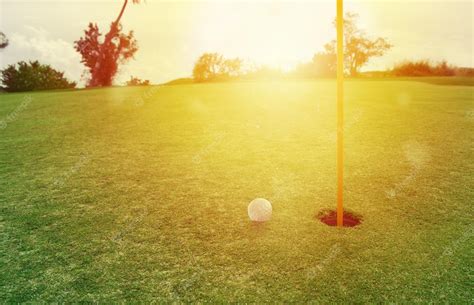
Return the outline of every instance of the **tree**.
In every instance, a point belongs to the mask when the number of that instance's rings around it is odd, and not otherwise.
[[[0,32],[0,49],[3,49],[7,47],[9,43],[9,42],[6,36],[3,32]]]
[[[71,82],[66,79],[63,72],[59,72],[48,65],[41,64],[37,61],[27,63],[27,62],[22,61],[14,65],[10,65],[5,69],[1,71],[1,80],[7,92],[18,92],[27,91],[74,88],[77,84],[75,82]]]
[[[322,77],[331,77],[336,75],[337,63],[337,59],[336,54],[327,52],[322,52],[315,54],[313,57],[312,63],[317,76]]]
[[[219,74],[223,61],[223,56],[217,53],[204,53],[198,60],[195,64],[193,71],[193,77],[195,81],[199,82],[210,81],[216,79]]]
[[[103,41],[99,39],[102,35],[99,30],[97,24],[89,23],[88,28],[85,32],[85,36],[75,42],[75,49],[81,54],[82,58],[81,62],[85,64],[90,75],[90,79],[88,82],[88,87],[106,86],[110,86],[118,70],[118,66],[131,59],[138,49],[137,43],[133,35],[133,30],[126,34],[121,32],[122,28],[120,22],[129,0],[125,0],[121,10],[115,21],[111,24],[109,32],[105,35]],[[133,0],[133,3],[138,3],[140,0]]]
[[[242,60],[238,58],[230,59],[226,59],[221,55],[217,53],[203,53],[195,64],[193,71],[193,77],[196,82],[202,82],[220,80],[232,78],[240,76],[242,73]]]
[[[310,62],[302,63],[297,66],[294,72],[295,75],[299,77],[335,77],[336,73],[337,58],[335,54],[324,52],[320,52],[315,54]]]
[[[372,40],[367,37],[365,32],[357,27],[356,20],[357,22],[358,15],[353,13],[347,13],[344,19],[344,46],[345,69],[348,74],[352,76],[356,76],[362,67],[368,63],[371,58],[384,55],[392,46],[385,39],[380,37]],[[329,54],[336,57],[336,41],[334,40],[325,45],[325,54]]]
[[[243,62],[240,58],[235,58],[233,59],[225,59],[223,63],[222,64],[222,70],[221,68],[222,74],[226,77],[237,77],[241,75],[242,73],[241,68],[242,70]]]

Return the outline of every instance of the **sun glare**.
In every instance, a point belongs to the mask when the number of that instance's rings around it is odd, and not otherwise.
[[[313,51],[318,49],[324,43],[333,38],[334,32],[331,22],[335,13],[335,6],[325,3],[313,4],[277,2],[263,5],[243,2],[227,3],[220,3],[212,2],[199,7],[199,13],[193,16],[193,50],[197,54],[207,50],[212,50],[226,55],[230,57],[239,57],[250,60],[260,65],[265,65],[285,71],[291,70],[297,64],[311,58]]]

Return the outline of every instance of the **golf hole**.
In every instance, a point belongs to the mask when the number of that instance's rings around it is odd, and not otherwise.
[[[332,210],[324,210],[319,213],[318,212],[317,218],[323,223],[329,226],[337,226],[337,215],[336,211]],[[346,211],[344,211],[343,216],[343,226],[346,227],[354,227],[358,225],[362,222],[362,217],[353,213]]]

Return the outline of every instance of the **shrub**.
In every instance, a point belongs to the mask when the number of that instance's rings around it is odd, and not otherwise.
[[[456,76],[461,77],[474,77],[474,68],[460,67],[458,68],[456,68]]]
[[[395,76],[412,76],[416,77],[421,76],[454,76],[456,73],[456,69],[448,64],[446,61],[439,62],[438,64],[434,64],[427,60],[421,60],[419,61],[406,61],[402,63],[397,65],[393,68],[392,73]]]
[[[136,77],[131,76],[130,80],[126,82],[126,85],[129,86],[146,86],[150,85],[150,81],[148,80],[142,80]]]
[[[22,61],[14,65],[10,65],[5,69],[1,71],[1,80],[4,86],[5,91],[10,92],[32,91],[39,90],[62,89],[75,88],[76,84],[75,82],[71,82],[66,79],[63,72],[60,72],[47,65],[40,64],[38,61],[28,62],[29,63]]]

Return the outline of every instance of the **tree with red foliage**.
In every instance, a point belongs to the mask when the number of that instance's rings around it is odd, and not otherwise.
[[[118,65],[124,63],[133,57],[138,48],[137,43],[131,30],[128,34],[121,33],[121,29],[120,21],[129,1],[125,0],[121,10],[116,20],[112,23],[109,31],[101,42],[100,38],[101,34],[97,24],[89,23],[88,29],[84,31],[85,35],[75,42],[75,49],[81,54],[82,58],[81,62],[87,67],[90,77],[87,86],[92,87],[111,86],[118,69]],[[140,0],[131,0],[136,4]]]

